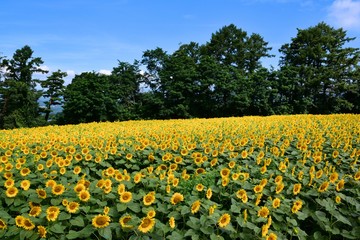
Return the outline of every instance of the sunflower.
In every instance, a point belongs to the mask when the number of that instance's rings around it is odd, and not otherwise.
[[[318,192],[322,192],[326,191],[329,185],[329,182],[326,181],[322,183],[318,189]]]
[[[359,181],[360,179],[360,171],[356,172],[354,175],[354,179],[355,181]]]
[[[150,231],[154,226],[155,224],[155,220],[154,218],[144,217],[141,221],[140,225],[138,226],[138,230],[144,233],[146,233]]]
[[[44,199],[46,198],[46,191],[43,189],[36,189],[36,191],[38,195],[39,198]]]
[[[73,171],[73,173],[77,175],[80,174],[81,170],[81,167],[80,166],[76,166]]]
[[[132,193],[128,191],[123,192],[120,196],[120,202],[125,203],[127,203],[131,201],[132,199]]]
[[[17,227],[23,227],[24,221],[25,218],[22,216],[16,216],[15,218],[15,222]]]
[[[206,198],[209,199],[212,197],[212,189],[210,188],[208,188],[206,192]]]
[[[266,240],[277,240],[277,235],[273,233],[270,233],[266,238]]]
[[[261,185],[256,185],[253,190],[254,190],[255,193],[261,193],[263,190],[263,186]]]
[[[174,229],[175,227],[175,221],[174,217],[170,217],[169,222],[169,224],[170,228]]]
[[[171,204],[175,205],[180,202],[183,201],[184,201],[184,197],[181,193],[175,192],[177,193],[174,193],[170,200]]]
[[[26,175],[30,174],[30,172],[31,172],[29,168],[24,168],[20,170],[20,175],[23,176],[28,176]]]
[[[229,184],[230,180],[227,176],[226,178],[222,178],[222,179],[221,183],[223,187],[225,187]]]
[[[151,193],[146,194],[143,198],[143,202],[145,206],[148,206],[154,203],[155,199],[155,194]]]
[[[105,206],[103,212],[105,215],[109,215],[108,214],[110,210],[111,209],[107,206]]]
[[[7,179],[4,183],[5,188],[9,188],[14,186],[15,182],[12,178],[8,178],[10,179]]]
[[[220,174],[222,178],[226,178],[229,177],[230,173],[230,169],[226,168],[223,168],[220,172]]]
[[[7,227],[7,225],[5,221],[1,219],[0,220],[0,230],[8,228]]]
[[[273,208],[278,208],[280,206],[281,200],[279,198],[275,198],[272,203]]]
[[[36,217],[40,214],[42,210],[40,206],[35,206],[31,208],[29,212],[29,216]]]
[[[46,212],[48,221],[56,221],[56,220],[60,213],[60,208],[55,206],[51,206],[47,208]]]
[[[80,204],[76,202],[73,201],[73,202],[68,203],[67,207],[66,205],[66,210],[70,213],[76,213],[78,211]]]
[[[154,218],[156,215],[156,211],[152,209],[147,212],[147,217],[152,218]]]
[[[267,224],[264,224],[261,229],[262,235],[261,233],[262,237],[265,237],[267,235],[269,227],[271,227]]]
[[[235,161],[230,161],[228,164],[229,168],[231,169],[235,167],[236,163]]]
[[[218,220],[218,224],[220,228],[224,228],[230,223],[231,217],[228,213],[226,213],[222,215],[221,216]]]
[[[44,169],[44,165],[42,164],[38,164],[37,169],[38,171],[42,171]]]
[[[23,221],[23,225],[22,227],[26,230],[31,230],[35,228],[35,224],[28,218],[24,218]]]
[[[65,190],[65,189],[64,185],[60,184],[56,184],[52,189],[52,193],[55,195],[62,195]]]
[[[321,169],[317,171],[315,175],[317,179],[321,178],[321,177],[323,174],[323,170]]]
[[[265,187],[268,182],[269,181],[265,178],[263,179],[262,179],[259,185],[262,185],[260,186]]]
[[[338,182],[336,185],[336,191],[338,191],[338,192],[342,190],[344,187],[345,183],[344,179],[342,179],[339,181]]]
[[[109,225],[110,221],[110,217],[106,215],[98,214],[100,215],[95,216],[92,220],[92,225],[96,228],[103,228]]]
[[[174,178],[172,182],[172,185],[175,187],[177,187],[179,183],[179,178]]]
[[[294,184],[293,189],[293,194],[296,195],[299,193],[300,193],[301,187],[302,187],[301,183],[296,183],[298,184]]]
[[[196,190],[200,192],[203,191],[204,187],[204,184],[203,186],[200,182],[199,184],[197,184],[195,188],[196,188]]]
[[[241,189],[237,191],[236,194],[237,198],[241,199],[243,203],[246,203],[248,201],[248,197],[246,191],[243,189]]]
[[[130,229],[134,227],[131,225],[126,224],[133,218],[129,215],[124,215],[126,216],[121,217],[119,221],[119,225],[120,224],[122,228],[126,229]]]
[[[270,213],[268,208],[264,206],[262,207],[258,210],[258,212],[257,216],[265,218],[267,218],[267,217],[269,214]]]
[[[9,179],[13,177],[13,174],[10,172],[5,172],[3,176],[4,176],[5,179]]]
[[[87,190],[83,190],[79,192],[78,195],[79,199],[84,202],[87,202],[90,198],[91,196],[89,191]]]
[[[45,185],[47,187],[51,187],[52,188],[56,185],[58,184],[53,180],[51,179],[47,181]]]
[[[339,176],[338,173],[334,172],[329,176],[329,180],[331,183],[335,183],[337,181]]]
[[[301,200],[296,200],[293,205],[291,211],[293,212],[291,213],[295,213],[297,212],[301,209],[303,204]]]
[[[46,238],[47,231],[45,227],[40,225],[36,228],[38,229],[38,233],[41,239],[42,238]]]
[[[281,193],[282,189],[283,191],[284,185],[281,181],[276,187],[275,189],[276,193],[277,194]]]
[[[6,192],[6,196],[10,198],[14,198],[18,193],[18,189],[16,187],[12,186],[12,187],[7,188]]]
[[[195,214],[196,213],[200,210],[201,203],[200,200],[198,200],[194,202],[193,203],[191,207],[191,213]]]
[[[125,193],[125,185],[123,184],[119,184],[117,190],[118,194],[121,195],[124,191]]]
[[[341,197],[340,196],[336,196],[335,198],[335,202],[338,204],[342,203],[341,202]]]
[[[69,203],[67,199],[63,199],[62,202],[61,202],[64,207],[66,207],[68,204]]]
[[[80,193],[82,190],[86,190],[86,186],[85,188],[84,184],[80,183],[77,183],[74,187],[74,189],[73,189],[76,193]]]

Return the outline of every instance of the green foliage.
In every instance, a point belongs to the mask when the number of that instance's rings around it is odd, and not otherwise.
[[[33,73],[47,73],[39,67],[44,62],[38,57],[34,58],[32,49],[28,46],[24,46],[23,48],[19,49],[14,53],[13,58],[9,60],[4,58],[1,62],[0,67],[6,70],[4,74],[4,81],[1,82],[0,89],[0,105],[1,109],[0,116],[0,127],[3,128],[32,127],[38,125],[38,121],[40,114],[38,100],[41,95],[41,92],[35,88],[38,80],[32,78]]]

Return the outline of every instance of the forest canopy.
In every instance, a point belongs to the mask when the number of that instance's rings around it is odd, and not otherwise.
[[[280,57],[278,69],[263,67],[262,59],[275,57],[269,53],[272,49],[261,35],[254,33],[250,34],[233,24],[225,26],[212,34],[210,40],[204,44],[193,42],[181,44],[177,50],[170,54],[160,47],[144,51],[141,59],[130,63],[119,60],[109,76],[92,71],[79,74],[74,77],[69,85],[64,85],[65,72],[59,70],[48,75],[45,80],[34,79],[34,73],[48,73],[40,67],[44,63],[41,57],[35,57],[32,49],[27,45],[17,50],[11,58],[0,56],[0,128],[5,129],[40,126],[50,124],[73,124],[91,122],[143,119],[205,118],[254,115],[309,114],[360,113],[360,90],[359,49],[347,46],[356,38],[346,36],[346,31],[341,28],[336,29],[323,22],[305,29],[297,29],[297,35],[279,48]],[[63,111],[55,115],[53,109],[56,105],[61,106]],[[46,102],[40,102],[39,98],[44,98]]]

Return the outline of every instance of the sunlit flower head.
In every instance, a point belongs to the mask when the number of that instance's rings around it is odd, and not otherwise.
[[[229,224],[231,220],[231,216],[227,213],[224,213],[223,216],[222,214],[218,220],[218,225],[220,228],[224,228]]]
[[[0,219],[0,230],[6,229],[7,227],[7,226],[6,222],[2,219]]]
[[[109,225],[110,223],[110,217],[106,215],[98,214],[100,215],[98,215],[93,218],[92,219],[92,225],[96,228],[103,228]]]
[[[184,197],[181,193],[175,192],[177,193],[174,193],[170,200],[171,204],[175,205],[179,203],[180,202],[184,201]]]
[[[72,201],[73,202],[69,202],[66,206],[66,210],[70,213],[76,213],[79,209],[80,204],[76,202]]]
[[[270,212],[268,208],[264,206],[262,207],[258,210],[258,212],[257,216],[265,218],[267,218],[267,216],[268,216]]]
[[[133,218],[129,215],[124,215],[126,216],[121,217],[119,221],[120,226],[125,229],[131,229],[133,226],[127,223]]]
[[[35,206],[31,208],[29,212],[29,216],[36,217],[39,215],[40,215],[41,211],[42,211],[41,207],[37,206]]]
[[[201,203],[200,200],[198,200],[194,202],[193,203],[191,207],[191,213],[195,214],[196,213],[200,210]]]
[[[84,202],[87,202],[90,198],[91,196],[89,191],[87,190],[83,190],[79,192],[78,195],[79,199]]]
[[[35,228],[35,224],[28,218],[24,218],[23,220],[23,224],[22,227],[26,230],[31,230]]]
[[[38,229],[38,233],[40,238],[46,238],[47,231],[45,227],[40,225],[36,228]]]
[[[128,191],[123,192],[120,196],[120,202],[125,203],[127,203],[131,201],[132,199],[132,193]]]
[[[170,217],[169,220],[169,224],[170,228],[174,229],[175,227],[175,221],[174,217]]]
[[[155,223],[155,219],[153,218],[148,217],[144,217],[141,221],[140,225],[138,226],[138,230],[141,232],[146,233],[148,232],[154,227]]]
[[[6,196],[9,198],[14,198],[18,193],[18,189],[16,187],[12,186],[12,187],[7,188],[5,194],[6,192]]]

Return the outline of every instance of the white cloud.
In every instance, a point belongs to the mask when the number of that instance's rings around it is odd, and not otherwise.
[[[68,76],[69,77],[73,78],[75,75],[75,71],[73,70],[67,70],[66,72]]]
[[[100,74],[109,75],[111,75],[111,70],[102,69],[98,71]]]
[[[335,0],[328,10],[328,15],[329,17],[331,22],[340,27],[343,27],[347,29],[356,29],[360,30],[360,1],[350,0]]]
[[[39,69],[43,70],[44,71],[50,71],[50,68],[49,67],[45,65],[41,65],[40,67],[39,65]]]

